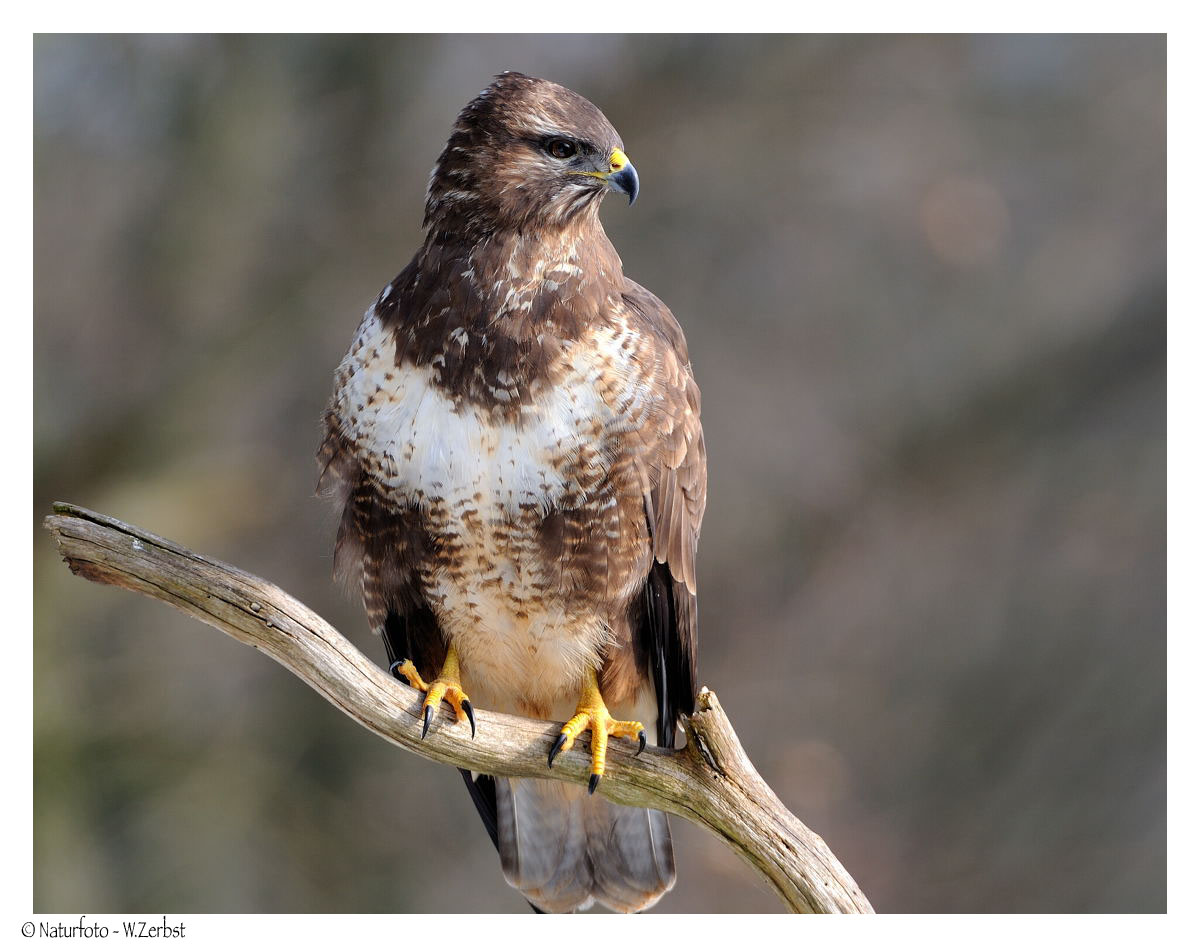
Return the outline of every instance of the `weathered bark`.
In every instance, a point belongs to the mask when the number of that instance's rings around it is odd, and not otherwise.
[[[552,778],[587,783],[590,763],[585,754],[564,754],[550,771],[545,761],[559,725],[476,709],[478,736],[473,740],[467,727],[453,725],[453,716],[443,712],[422,741],[419,712],[422,695],[392,678],[313,611],[271,583],[122,522],[69,504],[58,503],[45,522],[72,571],[94,581],[134,590],[174,606],[276,659],[353,719],[390,742],[435,761],[499,776]],[[685,721],[688,743],[682,751],[648,747],[640,757],[622,740],[609,744],[609,766],[598,791],[617,803],[662,809],[709,829],[759,872],[794,912],[871,913],[871,905],[825,843],[785,808],[749,761],[715,694],[705,688],[700,691],[696,713]]]

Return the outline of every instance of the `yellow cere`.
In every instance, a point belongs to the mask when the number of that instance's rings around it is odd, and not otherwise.
[[[621,149],[617,148],[611,153],[609,165],[610,169],[608,172],[592,171],[567,171],[568,174],[583,176],[589,176],[605,180],[612,174],[617,173],[629,164],[629,160],[625,154]]]

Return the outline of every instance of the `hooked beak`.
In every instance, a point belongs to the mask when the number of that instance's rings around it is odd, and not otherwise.
[[[610,158],[610,172],[603,177],[610,189],[617,191],[626,195],[631,206],[639,194],[639,180],[636,170],[622,150],[618,148],[614,150]]]

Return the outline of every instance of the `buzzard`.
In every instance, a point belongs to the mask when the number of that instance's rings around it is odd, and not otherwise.
[[[593,772],[588,788],[556,781],[503,779],[462,773],[500,857],[505,876],[539,912],[568,912],[599,903],[618,911],[642,911],[674,885],[674,857],[665,813],[617,806],[592,794],[603,773],[609,737],[646,741],[646,721],[662,746],[674,746],[678,716],[693,709],[696,674],[696,549],[707,489],[700,402],[681,328],[661,300],[629,279],[597,216],[601,199],[611,190],[636,199],[639,180],[612,125],[592,103],[555,83],[506,71],[462,110],[429,180],[422,247],[367,311],[336,375],[321,451],[322,481],[338,487],[343,508],[336,544],[336,567],[360,587],[370,625],[382,636],[393,673],[425,692],[424,731],[444,700],[474,735],[472,700],[496,710],[565,722],[548,762],[588,731]]]

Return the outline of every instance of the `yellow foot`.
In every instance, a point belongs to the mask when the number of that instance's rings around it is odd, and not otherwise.
[[[470,701],[460,685],[457,656],[452,646],[448,651],[446,661],[437,679],[430,683],[426,683],[410,660],[394,662],[389,669],[393,676],[407,680],[411,686],[426,693],[423,703],[423,716],[422,739],[427,735],[435,709],[443,700],[451,705],[459,722],[470,721],[472,739],[476,733],[476,721]]]
[[[604,774],[608,736],[636,738],[639,744],[637,753],[640,754],[647,744],[644,726],[640,722],[613,720],[599,691],[594,669],[589,669],[576,713],[563,727],[548,756],[548,766],[552,767],[559,753],[571,749],[577,736],[588,729],[591,733],[592,772],[588,786],[589,794],[594,792]]]

